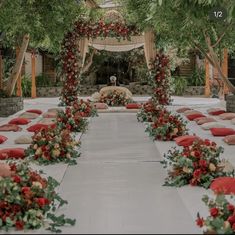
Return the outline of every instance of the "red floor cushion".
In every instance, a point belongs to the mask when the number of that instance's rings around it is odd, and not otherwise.
[[[43,114],[43,118],[56,118],[58,116],[58,112],[46,112]]]
[[[213,136],[224,136],[233,135],[235,134],[235,130],[231,128],[211,128],[210,130]]]
[[[210,189],[214,191],[217,194],[223,193],[224,194],[235,194],[235,178],[229,177],[220,177],[213,180],[213,181],[210,186]]]
[[[177,137],[174,139],[177,145],[185,147],[187,147],[193,144],[193,142],[198,141],[196,140],[200,140],[201,139],[197,136],[191,135],[184,135],[186,136],[181,136]]]
[[[0,144],[4,143],[8,138],[4,136],[0,135]]]
[[[49,125],[43,124],[37,123],[39,124],[35,124],[31,126],[28,128],[26,129],[30,132],[37,132],[43,129],[47,129],[51,127],[52,128],[56,127],[55,126],[55,124]]]
[[[40,116],[42,113],[42,111],[38,109],[29,109],[31,110],[27,110],[26,112],[39,114]]]
[[[224,113],[220,115],[219,114],[220,119],[225,120],[233,120],[231,119],[235,118],[235,113]]]
[[[30,124],[30,120],[25,118],[15,118],[11,120],[11,122],[10,120],[8,124],[25,125],[27,125],[29,122]]]
[[[10,158],[19,159],[23,159],[25,156],[25,149],[21,148],[6,148],[8,149],[4,149],[0,150],[0,160],[4,160]]]
[[[0,127],[0,131],[10,131],[17,132],[22,130],[22,128],[17,125],[13,124],[6,124],[1,126]]]
[[[235,135],[227,135],[229,136],[224,136],[226,137],[222,140],[229,145],[235,145]]]
[[[94,107],[97,109],[108,109],[108,105],[105,103],[94,103]]]
[[[225,110],[215,110],[217,111],[212,111],[208,113],[211,115],[212,115],[216,116],[222,114],[226,112]]]
[[[141,108],[141,104],[137,103],[130,103],[126,105],[126,109],[140,109]]]
[[[202,117],[207,117],[205,115],[198,113],[196,113],[194,114],[189,115],[185,116],[189,119],[188,120],[192,121],[197,118]]]
[[[178,109],[177,108],[176,112],[181,113],[183,113],[188,110],[191,110],[191,108],[187,107],[183,107]]]
[[[198,125],[202,125],[206,123],[212,122],[216,122],[217,121],[213,118],[209,117],[202,117],[204,118],[200,118],[200,119],[196,121]]]

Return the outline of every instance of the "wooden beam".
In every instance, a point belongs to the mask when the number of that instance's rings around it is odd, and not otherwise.
[[[22,83],[21,70],[20,72],[17,80],[16,87],[16,95],[20,97],[22,97]],[[16,57],[18,57],[20,52],[20,48],[17,48],[16,51]]]
[[[222,69],[224,76],[228,77],[228,50],[226,47],[223,51],[223,58]],[[229,89],[226,85],[226,84],[223,85],[224,93],[224,94],[228,94],[229,93]]]
[[[36,98],[36,56],[34,52],[32,52],[31,57],[31,63],[32,69],[31,73],[32,79],[31,96],[31,98]]]
[[[208,62],[207,58],[205,58],[205,96],[208,97],[209,97],[211,93],[210,84],[210,71],[209,60]]]
[[[3,89],[3,59],[1,53],[0,56],[0,89]]]

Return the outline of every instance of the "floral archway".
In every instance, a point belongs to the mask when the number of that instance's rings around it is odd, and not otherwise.
[[[141,31],[133,25],[127,25],[122,22],[106,23],[101,20],[97,23],[93,23],[89,21],[79,20],[74,25],[73,29],[66,34],[62,44],[61,58],[62,62],[62,74],[64,79],[64,83],[60,99],[62,104],[66,105],[70,105],[77,100],[79,92],[79,80],[84,63],[86,51],[87,50],[85,45],[88,45],[88,40],[100,39],[105,40],[109,38],[115,38],[119,42],[124,40],[131,41],[132,37],[141,36]],[[146,61],[150,71],[150,78],[154,93],[152,97],[153,101],[158,104],[165,105],[170,103],[170,95],[168,74],[169,62],[165,55],[157,54],[154,45],[154,33],[150,30],[144,33],[144,45]]]

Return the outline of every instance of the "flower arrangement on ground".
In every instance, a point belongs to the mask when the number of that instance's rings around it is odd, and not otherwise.
[[[47,129],[49,130],[43,130],[39,132],[34,134],[32,143],[26,151],[26,155],[33,158],[37,163],[45,165],[62,162],[67,163],[71,165],[76,163],[76,159],[81,155],[78,151],[78,147],[80,146],[80,142],[75,141],[71,134],[69,130]]]
[[[162,109],[153,123],[148,125],[146,132],[149,132],[150,138],[151,136],[154,140],[169,141],[174,140],[174,138],[187,134],[187,130],[186,126],[187,124],[181,116],[172,114],[168,111],[166,109]]]
[[[170,167],[168,174],[168,176],[165,181],[165,186],[173,186],[180,187],[189,184],[193,186],[201,186],[208,189],[210,185],[215,178],[225,176],[229,176],[233,175],[233,172],[225,172],[224,169],[225,165],[223,160],[221,160],[220,155],[223,151],[223,147],[218,147],[215,143],[209,140],[199,140],[194,142],[191,146],[182,148],[181,150],[175,148],[164,155],[164,160],[161,162],[164,166],[164,168]]]
[[[133,101],[133,100],[127,97],[125,92],[117,92],[116,90],[112,90],[114,91],[111,91],[106,94],[102,94],[100,98],[99,102],[104,103],[105,103],[110,106],[125,106],[129,103],[132,103]]]
[[[80,115],[80,111],[76,110],[76,104],[74,108],[74,106],[70,106],[66,107],[65,111],[59,111],[57,117],[56,122],[57,128],[61,130],[64,129],[70,130],[72,132],[84,132],[87,130],[88,124],[88,120],[84,118]]]
[[[97,116],[97,110],[94,106],[90,101],[86,101],[82,99],[80,99],[72,103],[72,106],[76,113],[82,117],[93,117]]]
[[[156,117],[157,119],[159,115],[161,110],[165,110],[165,108],[164,107],[155,105],[151,100],[143,104],[142,108],[140,110],[137,114],[137,118],[139,122],[152,122],[156,120]]]
[[[204,203],[208,206],[210,213],[210,215],[205,219],[201,217],[199,213],[198,213],[196,222],[199,227],[204,228],[204,233],[207,234],[235,234],[235,205],[234,205],[226,199],[225,195],[221,194],[218,194],[215,199],[209,198],[206,194],[202,199]]]
[[[0,178],[0,229],[3,229],[7,231],[11,228],[16,228],[17,230],[30,229],[38,229],[43,227],[54,232],[62,232],[56,228],[67,224],[74,225],[76,220],[67,219],[64,215],[59,216],[55,216],[54,212],[58,203],[59,207],[67,203],[55,192],[55,188],[60,184],[57,181],[50,177],[46,179],[41,176],[36,172],[31,170],[26,162],[17,165],[10,162],[10,168],[12,172],[11,176],[3,177]]]

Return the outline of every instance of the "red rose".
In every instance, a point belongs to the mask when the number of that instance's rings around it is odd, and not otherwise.
[[[26,194],[30,192],[30,187],[22,187],[22,189],[21,190],[23,194]]]
[[[207,161],[203,159],[202,158],[199,162],[199,166],[202,167],[206,168],[207,166]]]
[[[66,129],[71,130],[71,125],[67,124],[66,127]]]
[[[228,203],[227,208],[230,212],[234,212],[235,207],[231,204],[229,204]]]
[[[204,142],[206,146],[210,146],[211,143],[210,140],[206,139]]]
[[[17,183],[20,183],[21,181],[21,177],[17,175],[13,176],[13,181]]]
[[[235,215],[232,215],[228,217],[228,221],[231,225],[235,224]]]
[[[233,231],[235,231],[235,222],[232,226]]]
[[[198,183],[196,179],[191,179],[190,182],[191,187],[192,186],[196,186],[197,184]]]
[[[46,198],[37,198],[36,202],[37,202],[40,207],[44,207],[45,205],[49,204],[49,200]]]
[[[214,207],[215,208],[211,208],[210,210],[210,214],[212,217],[216,217],[218,215],[219,211],[218,209]]]
[[[19,220],[15,222],[15,226],[17,230],[23,230],[24,228],[24,222],[23,221],[19,221]]]
[[[201,178],[200,177],[202,173],[203,172],[199,169],[195,170],[193,173],[193,177],[199,179],[197,178]]]
[[[195,157],[199,158],[201,156],[201,152],[197,151],[194,152]]]
[[[197,226],[201,227],[199,228],[203,227],[204,223],[204,219],[199,217],[198,218],[196,221]]]

